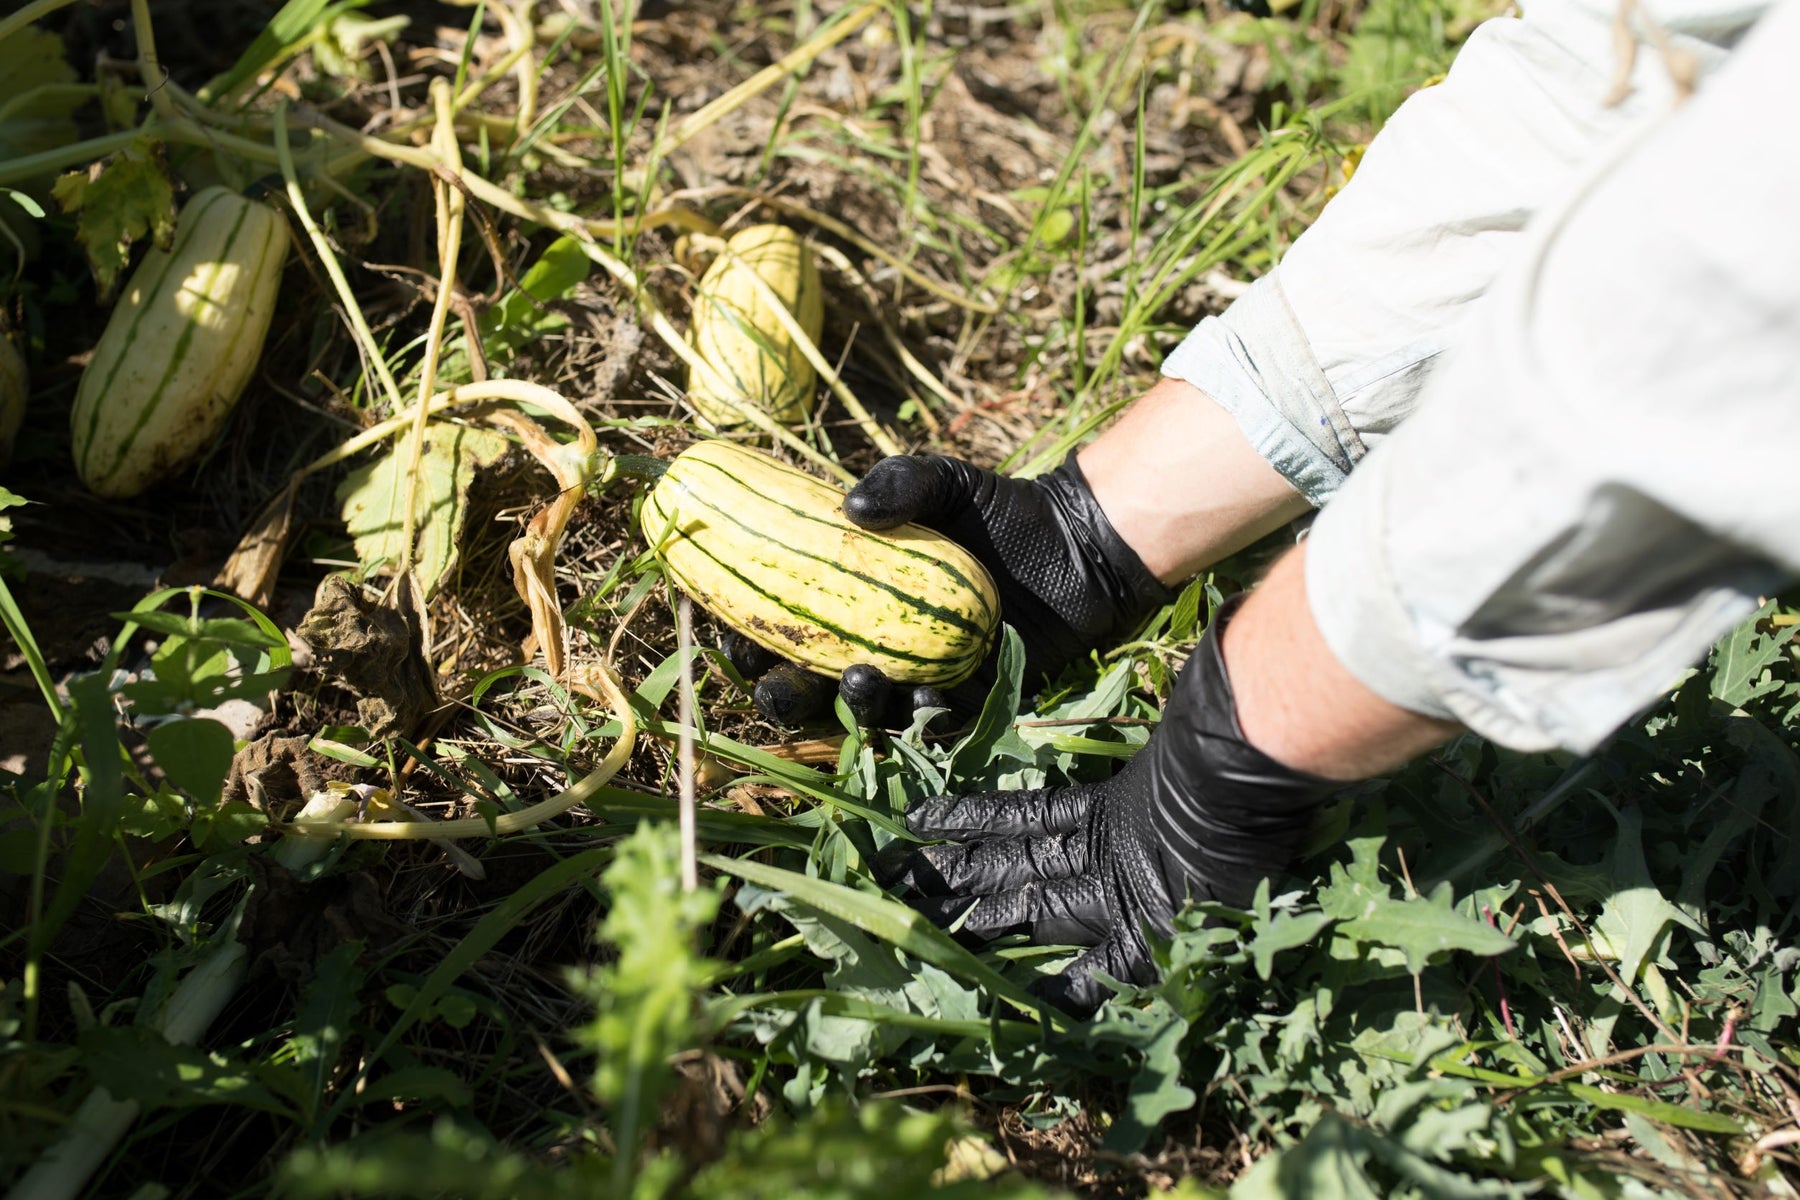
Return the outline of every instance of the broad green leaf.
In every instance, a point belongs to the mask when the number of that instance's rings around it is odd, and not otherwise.
[[[1250,949],[1258,976],[1266,981],[1271,977],[1274,957],[1277,953],[1307,945],[1332,923],[1333,918],[1322,912],[1291,913],[1284,911],[1275,914],[1266,924],[1259,922]]]
[[[717,870],[786,894],[818,911],[844,919],[870,935],[964,979],[980,985],[1034,1016],[1040,1011],[1038,1003],[1017,986],[1008,981],[916,911],[896,901],[751,860],[703,854],[702,861]]]
[[[157,841],[175,834],[188,825],[185,801],[166,786],[149,796],[133,796],[127,798],[125,811],[120,822],[120,831],[128,836]],[[29,871],[29,865],[20,874]]]
[[[1116,1005],[1104,1009],[1097,1019],[1092,1039],[1098,1043],[1121,1040],[1141,1054],[1140,1066],[1131,1079],[1124,1107],[1106,1138],[1106,1149],[1125,1155],[1139,1151],[1169,1115],[1191,1109],[1198,1098],[1194,1090],[1181,1082],[1183,1066],[1180,1050],[1190,1025],[1160,996],[1148,1008],[1140,1009]]]
[[[1598,1107],[1633,1113],[1670,1125],[1699,1131],[1741,1136],[1745,1131],[1741,1124],[1719,1112],[1693,1109],[1662,1101],[1653,1100],[1632,1094],[1607,1092],[1592,1086],[1573,1083],[1565,1085],[1571,1096]]]
[[[1200,627],[1201,610],[1206,598],[1207,586],[1211,577],[1203,573],[1183,587],[1166,612],[1166,637],[1173,642],[1185,642],[1194,638]],[[1159,622],[1152,625],[1147,636],[1156,634]]]
[[[801,933],[812,953],[832,963],[824,981],[832,994],[861,1000],[879,1011],[881,1017],[852,1013],[820,1003],[806,1005],[796,1020],[809,1053],[844,1070],[861,1070],[878,1056],[896,1051],[911,1033],[908,1026],[883,1019],[886,1014],[914,1012],[934,1018],[944,1016],[943,1004],[948,1003],[961,1015],[973,1020],[980,1011],[974,993],[926,964],[915,970],[892,947],[875,941],[849,921],[822,912],[783,893],[747,883],[738,891],[737,904],[746,914],[767,908],[778,912]]]
[[[114,619],[133,622],[141,628],[167,636],[178,636],[221,643],[225,645],[268,648],[285,647],[285,640],[254,622],[233,618],[199,618],[165,611],[112,612]]]
[[[524,345],[569,323],[567,317],[543,307],[548,302],[562,299],[587,278],[593,264],[574,237],[564,236],[551,243],[520,279],[517,289],[509,292],[479,319],[483,348],[489,356],[508,359]]]
[[[242,801],[231,801],[217,808],[199,813],[195,818],[190,830],[194,842],[202,852],[213,853],[241,843],[266,829],[269,823],[267,815]]]
[[[292,656],[283,633],[268,616],[236,595],[214,589],[190,586],[158,589],[142,599],[126,614],[119,614],[125,621],[105,661],[104,668],[108,671],[117,670],[132,638],[142,626],[145,618],[160,622],[159,610],[172,599],[183,596],[196,610],[203,600],[210,599],[227,602],[238,607],[255,627],[255,635],[245,634],[243,647],[266,647],[268,665],[279,671],[292,665]],[[175,631],[184,635],[193,630],[211,628],[211,622],[194,617],[176,619],[183,622]],[[237,642],[220,642],[229,648]],[[190,619],[199,623],[193,625],[186,624]]]
[[[1330,1113],[1298,1144],[1267,1154],[1229,1189],[1231,1200],[1381,1200],[1387,1189],[1377,1187],[1365,1169],[1370,1154],[1366,1142],[1369,1134]]]
[[[1021,699],[1024,668],[1024,648],[1019,634],[1011,625],[1003,625],[1001,643],[996,662],[996,678],[972,729],[951,753],[950,775],[964,777],[978,773],[998,755],[1019,756],[1013,745],[1025,749],[1012,734]],[[1030,754],[1027,748],[1023,757],[1029,762]]]
[[[1739,708],[1758,696],[1780,689],[1781,680],[1770,677],[1771,668],[1784,657],[1784,649],[1800,630],[1800,625],[1789,625],[1773,633],[1763,633],[1760,623],[1775,611],[1777,601],[1769,601],[1717,645],[1715,652],[1711,689],[1714,697]]]
[[[495,432],[434,421],[425,427],[426,447],[418,466],[415,505],[416,552],[413,563],[427,596],[434,594],[456,564],[467,492],[478,470],[495,462],[509,448],[507,439]],[[408,438],[402,438],[376,460],[353,471],[336,490],[345,524],[353,537],[357,558],[365,569],[392,574],[404,556],[402,515],[411,460]]]
[[[234,752],[233,735],[223,724],[209,718],[188,718],[168,721],[151,728],[146,736],[150,750],[157,764],[176,787],[185,792],[203,807],[210,808],[218,804]]]
[[[1319,904],[1324,913],[1336,919],[1346,920],[1370,913],[1375,902],[1389,897],[1390,889],[1380,881],[1379,852],[1384,840],[1380,838],[1356,838],[1347,843],[1353,856],[1349,866],[1333,863],[1330,869],[1330,883],[1319,890]]]
[[[76,142],[80,132],[72,115],[85,98],[70,88],[79,78],[64,56],[63,39],[58,34],[36,26],[25,26],[0,41],[0,112],[0,161],[8,161]]]
[[[1643,853],[1643,812],[1635,807],[1616,812],[1617,833],[1606,863],[1615,887],[1591,925],[1595,935],[1619,956],[1619,974],[1628,984],[1637,980],[1646,962],[1656,950],[1671,922],[1701,933],[1701,926],[1664,896],[1654,882]]]
[[[247,649],[254,658],[262,658],[263,650],[256,647],[239,647],[205,638],[168,637],[151,657],[151,669],[142,679],[119,688],[140,713],[177,714],[212,707],[234,697],[261,701],[285,682],[287,673],[284,669],[269,671],[245,670],[240,652]]]
[[[163,250],[171,246],[177,221],[172,186],[162,164],[162,144],[144,136],[118,152],[103,164],[86,171],[65,173],[56,180],[52,192],[63,212],[77,216],[77,235],[88,255],[102,298],[111,295],[120,274],[127,268],[134,243],[147,236]]]
[[[517,286],[507,291],[497,302],[480,313],[473,330],[492,374],[502,374],[522,348],[568,325],[569,317],[546,306],[551,302],[563,299],[587,278],[593,264],[577,239],[563,236],[550,244],[518,281]],[[467,329],[448,344],[439,370],[445,380],[463,380],[471,377]]]
[[[1478,919],[1455,911],[1451,906],[1449,885],[1443,885],[1430,896],[1407,900],[1388,897],[1371,897],[1361,914],[1338,925],[1337,933],[1357,941],[1376,942],[1399,949],[1405,957],[1407,969],[1414,974],[1421,972],[1432,954],[1455,949],[1485,956],[1500,955],[1512,949],[1515,943],[1495,928]]]
[[[173,1045],[153,1030],[136,1027],[94,1027],[81,1034],[82,1062],[98,1084],[120,1099],[132,1100],[148,1107],[176,1107],[227,1104],[287,1115],[287,1106],[261,1081],[255,1068],[193,1046]]]

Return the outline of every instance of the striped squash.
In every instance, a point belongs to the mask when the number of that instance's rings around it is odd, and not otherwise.
[[[13,443],[24,417],[29,389],[29,379],[26,361],[10,336],[0,332],[0,469],[10,461]]]
[[[778,224],[751,225],[735,234],[698,283],[689,335],[690,346],[714,371],[692,371],[688,398],[696,413],[714,430],[745,425],[739,406],[750,406],[789,426],[802,424],[816,405],[816,375],[812,365],[774,313],[766,294],[753,282],[759,278],[790,312],[810,340],[816,344],[822,325],[822,296],[810,246],[792,229]]]
[[[151,249],[131,276],[81,378],[72,415],[72,442],[76,468],[87,488],[104,498],[130,498],[177,471],[199,454],[223,426],[259,360],[272,315],[289,237],[284,220],[275,210],[219,186],[196,192],[179,213],[171,250]]]
[[[1000,618],[997,591],[987,571],[970,553],[939,533],[911,524],[880,532],[862,530],[842,515],[842,492],[757,450],[725,441],[703,441],[676,456],[643,502],[640,519],[646,536],[673,582],[726,624],[778,655],[832,677],[859,663],[874,665],[899,683],[949,685],[966,678],[981,661]]]

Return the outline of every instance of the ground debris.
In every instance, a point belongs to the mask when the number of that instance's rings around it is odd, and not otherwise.
[[[402,613],[371,598],[361,587],[342,575],[331,575],[321,581],[313,609],[300,622],[298,633],[314,653],[314,668],[355,695],[359,723],[373,740],[414,729],[436,702],[436,693],[420,649],[420,632]]]

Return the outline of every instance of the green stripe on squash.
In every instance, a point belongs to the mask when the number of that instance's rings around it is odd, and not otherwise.
[[[823,299],[811,248],[794,230],[774,223],[743,228],[726,242],[726,248],[702,276],[696,288],[689,339],[694,351],[719,374],[716,380],[697,370],[690,379],[688,400],[703,421],[716,430],[746,424],[738,410],[741,405],[757,409],[786,425],[800,425],[812,414],[816,401],[816,372],[753,281],[759,277],[791,313],[808,339],[816,344],[823,324]]]
[[[999,620],[998,596],[986,569],[963,548],[936,532],[912,524],[878,533],[857,528],[842,513],[842,492],[757,450],[725,441],[704,441],[678,455],[647,496],[639,519],[672,581],[725,623],[776,654],[833,677],[859,662],[876,666],[897,682],[948,686],[966,678],[982,660]]]
[[[110,498],[132,497],[191,463],[220,431],[258,363],[272,316],[290,235],[278,212],[219,186],[196,192],[178,215],[176,236],[169,252],[152,247],[131,277],[81,379],[71,418],[73,453],[80,478],[95,494]]]

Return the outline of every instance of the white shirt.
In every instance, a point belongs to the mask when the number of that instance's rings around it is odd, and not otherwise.
[[[1504,745],[1587,750],[1654,698],[1765,592],[1800,569],[1800,487],[1768,467],[1800,447],[1800,143],[1780,115],[1792,109],[1791,55],[1800,49],[1800,0],[1765,6],[1666,1],[1653,7],[1673,46],[1699,67],[1700,91],[1682,104],[1658,48],[1641,45],[1624,102],[1605,105],[1616,67],[1610,3],[1542,3],[1477,29],[1444,83],[1410,98],[1371,146],[1356,176],[1275,270],[1221,317],[1203,322],[1164,365],[1225,405],[1257,448],[1323,510],[1311,535],[1307,592],[1332,650],[1370,688],[1411,710],[1455,718]]]

